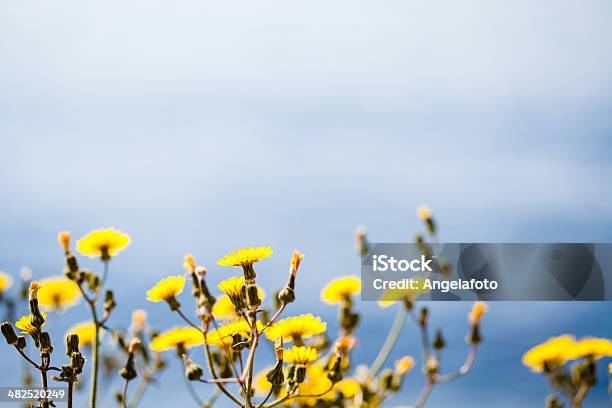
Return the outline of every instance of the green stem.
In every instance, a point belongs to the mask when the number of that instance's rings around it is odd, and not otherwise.
[[[385,341],[376,358],[372,364],[370,370],[371,377],[374,377],[382,367],[392,351],[403,327],[407,314],[405,308],[401,307],[396,314],[395,319]]]
[[[124,383],[124,384],[122,392],[122,406],[123,408],[127,408],[127,391],[129,380],[126,379]]]
[[[45,408],[49,408],[50,405],[47,396],[48,385],[47,380],[47,373],[45,368],[43,367],[41,370],[42,384],[44,392],[43,402],[42,406]]]
[[[215,379],[219,379],[215,370],[212,355],[208,344],[206,331],[203,329],[204,337],[204,343],[206,355],[207,364],[212,377]],[[221,383],[216,383],[218,389],[222,392],[235,403],[241,407],[243,406],[242,402],[228,391],[226,387]]]
[[[192,398],[198,406],[199,407],[203,407],[204,403],[197,394],[191,383],[191,381],[189,380],[183,375],[184,380],[189,393]]]
[[[68,384],[67,406],[67,408],[72,408],[73,404],[73,381],[69,381]]]
[[[100,324],[98,320],[94,302],[93,301],[89,303],[95,328],[95,333],[92,348],[92,362],[91,377],[92,377],[91,384],[90,397],[89,408],[95,408],[96,404],[97,386],[98,381],[99,361],[99,354],[100,332]]]

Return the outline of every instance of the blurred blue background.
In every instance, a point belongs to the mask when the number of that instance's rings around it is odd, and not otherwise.
[[[160,328],[179,323],[164,305],[146,304],[144,292],[160,278],[181,272],[182,255],[192,251],[216,283],[232,271],[215,266],[215,260],[234,247],[271,244],[276,254],[258,266],[260,281],[269,293],[284,282],[291,250],[298,249],[306,254],[299,280],[298,300],[288,311],[318,313],[334,327],[335,309],[312,301],[329,277],[360,272],[352,238],[356,225],[367,225],[371,240],[379,242],[407,242],[419,227],[413,209],[422,202],[430,204],[441,226],[443,242],[609,242],[612,237],[611,176],[612,130],[612,4],[608,1],[555,1],[323,2],[182,2],[1,2],[0,16],[0,268],[15,275],[23,264],[31,267],[37,278],[62,272],[62,258],[56,242],[56,232],[67,228],[77,237],[101,226],[115,226],[131,234],[133,245],[112,262],[109,286],[116,289],[119,306],[110,324],[125,328],[132,309],[146,307],[152,324]],[[472,374],[434,390],[429,407],[541,407],[547,392],[543,379],[520,365],[520,357],[531,345],[557,334],[612,336],[609,303],[494,303],[483,325],[485,341]],[[444,327],[450,348],[442,364],[447,371],[462,363],[468,304],[431,304],[433,325]],[[365,314],[356,358],[371,362],[391,323],[393,312],[364,301],[357,306]],[[147,406],[192,405],[179,379],[181,369],[175,363],[144,399]],[[3,347],[1,384],[17,385],[18,356]],[[407,378],[406,390],[388,406],[413,403],[423,383],[416,371]],[[73,323],[87,317],[83,306],[49,322],[58,335]],[[407,326],[395,356],[420,353],[415,329]],[[602,363],[603,380],[587,399],[586,406],[609,406]],[[198,387],[204,397],[210,388]]]

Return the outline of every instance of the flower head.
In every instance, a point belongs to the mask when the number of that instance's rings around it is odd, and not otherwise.
[[[95,324],[91,321],[87,321],[76,324],[69,328],[66,334],[76,334],[79,338],[79,344],[85,346],[90,345],[93,343],[95,336],[96,328]]]
[[[185,326],[176,327],[160,334],[152,339],[149,346],[152,351],[158,352],[175,349],[176,347],[180,346],[188,348],[204,344],[204,338],[201,331],[193,327]]]
[[[44,308],[48,310],[62,310],[68,308],[77,304],[81,298],[82,295],[78,285],[73,281],[63,276],[55,276],[41,280],[38,284],[38,287],[30,285],[30,292],[37,292],[38,303]]]
[[[475,302],[473,305],[472,309],[468,317],[470,322],[472,326],[480,324],[481,319],[484,314],[488,311],[488,306],[483,302]]]
[[[0,294],[8,290],[13,284],[13,278],[8,274],[4,272],[0,271]]]
[[[152,288],[146,292],[147,296],[147,300],[153,302],[170,301],[180,294],[182,293],[185,283],[185,277],[178,275],[180,276],[170,276],[166,278],[161,280]]]
[[[304,254],[300,253],[299,251],[295,250],[292,255],[292,257],[290,267],[290,274],[295,277],[297,273],[300,264],[304,257]]]
[[[215,318],[219,319],[223,319],[232,318],[236,316],[236,310],[230,298],[226,295],[221,295],[223,296],[218,297],[214,305],[213,304],[212,312]]]
[[[425,221],[429,219],[431,219],[431,211],[428,206],[424,205],[422,205],[417,208],[417,215],[421,220]]]
[[[270,326],[265,332],[267,338],[273,341],[280,337],[282,337],[285,342],[291,341],[296,338],[306,338],[325,332],[327,328],[326,323],[321,321],[320,317],[315,317],[311,314],[304,314],[298,316],[285,318]]]
[[[404,375],[411,370],[414,366],[414,359],[410,356],[404,356],[404,357],[400,359],[395,362],[395,368],[396,372],[400,375]]]
[[[58,241],[66,254],[70,253],[70,246],[71,236],[69,231],[61,231],[58,235]]]
[[[233,300],[241,297],[242,293],[243,285],[244,287],[245,278],[241,276],[239,277],[233,276],[229,278],[222,281],[218,284],[218,288],[226,295]]]
[[[394,304],[395,302],[405,300],[411,301],[411,302],[415,300],[421,295],[429,292],[430,290],[425,287],[426,280],[421,278],[413,278],[413,282],[415,282],[414,288],[411,287],[406,289],[389,289],[384,292],[381,298],[378,302],[378,306],[382,308],[386,308]]]
[[[290,349],[284,351],[284,360],[287,362],[296,364],[305,365],[309,364],[315,361],[319,356],[318,351],[314,348],[299,346],[294,346]]]
[[[35,300],[37,299],[38,295],[38,290],[40,289],[41,285],[39,281],[34,280],[30,283],[28,291],[28,297],[30,301]]]
[[[567,351],[572,348],[576,347],[577,343],[573,335],[561,335],[563,336],[553,337],[545,342],[534,347],[527,351],[523,356],[522,360],[523,364],[535,372],[542,372],[546,366],[556,366],[564,364],[567,360]]]
[[[578,358],[591,357],[597,359],[604,357],[612,357],[612,340],[603,338],[585,337],[579,340],[575,346],[567,349],[564,355],[566,359],[571,360]]]
[[[184,260],[183,267],[186,271],[190,273],[194,273],[196,269],[197,265],[194,256],[191,254],[187,254],[184,256]]]
[[[240,319],[225,323],[207,334],[206,341],[209,344],[218,346],[231,345],[233,341],[233,336],[240,335],[247,338],[251,331],[249,324],[244,319]],[[263,326],[260,321],[257,321],[258,329],[262,330]]]
[[[361,282],[359,278],[355,276],[344,276],[331,281],[326,287],[322,289],[320,296],[321,300],[329,304],[335,304],[347,299],[351,296],[360,292],[361,290]]]
[[[111,256],[115,256],[126,248],[130,243],[130,237],[121,231],[111,227],[92,231],[77,242],[77,250],[82,254],[91,258],[101,257],[103,261],[108,261]]]
[[[46,315],[42,310],[40,315],[44,318],[42,323],[39,328],[35,324],[35,317],[31,314],[23,316],[15,323],[15,326],[22,331],[21,333],[25,334],[29,334],[33,336],[37,334],[40,329],[45,325],[46,319]]]
[[[250,266],[262,259],[269,257],[273,252],[269,245],[256,248],[251,247],[249,248],[242,248],[233,251],[217,261],[218,265],[223,266],[230,266],[239,267]]]

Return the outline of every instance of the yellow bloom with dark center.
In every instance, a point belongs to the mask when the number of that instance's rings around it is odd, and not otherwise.
[[[13,278],[8,274],[2,271],[0,271],[0,294],[6,291],[12,287],[13,283]]]
[[[121,231],[111,227],[112,228],[105,228],[92,231],[77,242],[77,249],[81,254],[91,258],[100,257],[104,260],[108,260],[111,256],[115,256],[126,248],[130,243],[130,236]]]
[[[578,344],[573,336],[569,335],[563,335],[561,336],[551,338],[545,342],[534,347],[529,350],[523,355],[522,362],[525,366],[529,367],[533,372],[542,372],[546,364],[553,366],[562,365],[568,360],[567,355],[568,350],[575,348]]]
[[[586,357],[588,356],[597,359],[605,357],[612,357],[612,340],[603,338],[585,337],[580,339],[575,346],[565,351],[565,358],[569,360]]]
[[[263,246],[256,248],[251,247],[249,248],[242,248],[233,251],[217,261],[217,264],[221,266],[232,266],[236,267],[243,266],[249,266],[257,262],[262,259],[269,257],[273,252],[270,246]]]
[[[281,336],[285,342],[291,341],[295,338],[308,338],[314,335],[324,333],[327,328],[326,323],[322,322],[319,316],[315,318],[312,314],[305,314],[297,316],[285,318],[273,324],[264,332],[269,340],[274,341]]]
[[[230,345],[232,344],[234,335],[239,335],[246,338],[251,334],[251,328],[247,322],[243,319],[238,320],[230,321],[207,333],[207,337],[206,340],[208,344],[217,346]],[[257,321],[257,326],[260,331],[263,327],[262,322]]]
[[[284,351],[284,361],[291,363],[303,365],[307,365],[315,361],[319,356],[318,351],[314,348],[307,347],[301,346],[294,346],[290,349]]]
[[[48,310],[59,310],[68,308],[77,304],[81,298],[82,295],[78,285],[73,281],[63,276],[54,276],[40,281],[37,289],[36,289],[39,305]]]
[[[178,275],[180,276],[170,276],[166,278],[161,280],[152,288],[146,292],[148,301],[155,302],[167,301],[174,298],[182,293],[185,283],[185,277]]]
[[[421,278],[414,278],[413,282],[414,282],[415,289],[411,288],[405,289],[389,289],[384,292],[381,298],[378,302],[378,307],[385,308],[389,307],[398,301],[408,300],[413,301],[417,299],[421,295],[429,292],[429,289],[425,288],[425,284],[426,280]]]
[[[354,294],[358,294],[361,290],[361,280],[355,276],[344,276],[331,281],[321,292],[320,296],[322,301],[329,304],[335,304],[347,299]]]
[[[90,345],[94,342],[96,327],[94,323],[90,321],[86,321],[74,325],[67,330],[66,335],[71,334],[76,334],[79,338],[79,345],[84,346]]]
[[[16,327],[21,330],[21,333],[26,334],[35,335],[38,331],[44,327],[46,320],[46,314],[41,310],[41,315],[43,318],[43,322],[39,329],[33,323],[35,317],[31,314],[22,316],[15,324]]]
[[[152,351],[159,352],[176,349],[178,346],[182,346],[186,348],[202,345],[204,344],[204,338],[202,332],[194,327],[184,326],[176,327],[160,334],[152,339],[149,346]]]
[[[404,375],[411,370],[414,366],[414,359],[410,356],[404,356],[404,357],[400,359],[395,362],[395,368],[396,372],[400,375]]]
[[[488,306],[483,302],[475,302],[469,315],[469,320],[471,324],[472,325],[476,325],[480,324],[481,319],[484,314],[488,311]]]

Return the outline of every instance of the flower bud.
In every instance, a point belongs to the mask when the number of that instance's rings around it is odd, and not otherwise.
[[[261,305],[261,301],[259,297],[258,290],[257,286],[253,283],[246,285],[245,286],[246,302],[248,307],[251,309],[257,308]]]
[[[116,303],[114,299],[114,294],[112,290],[106,290],[105,293],[104,307],[104,311],[108,314],[109,313],[116,307]]]
[[[419,324],[421,327],[425,327],[427,323],[428,315],[428,309],[424,307],[420,309]]]
[[[39,342],[40,348],[42,352],[52,352],[52,349],[51,340],[48,332],[42,332],[39,337]]]
[[[283,344],[283,339],[281,335],[281,337],[276,338],[274,347],[275,351],[276,360],[282,362],[283,358],[284,351]]]
[[[343,377],[342,372],[342,358],[341,354],[337,354],[330,370],[327,374],[327,378],[334,384],[342,380]]]
[[[482,342],[482,338],[480,334],[479,326],[477,325],[473,325],[475,326],[471,326],[471,331],[469,335],[468,335],[466,339],[467,343],[474,345],[478,345]]]
[[[16,346],[21,350],[25,349],[26,347],[26,338],[23,336],[19,336],[17,340]]]
[[[470,313],[468,317],[471,325],[479,325],[482,317],[488,310],[488,309],[487,305],[483,302],[475,302]]]
[[[77,334],[68,334],[66,338],[66,354],[67,356],[71,356],[73,352],[79,352],[79,338]]]
[[[137,374],[134,363],[134,354],[130,353],[126,362],[125,366],[119,371],[119,375],[123,378],[129,381],[137,377]]]
[[[306,374],[306,366],[302,365],[298,365],[295,369],[294,378],[296,383],[300,384],[304,382]]]
[[[79,276],[79,270],[78,263],[76,257],[72,254],[66,254],[66,259],[65,257],[66,265],[66,271],[65,273],[68,278],[72,280],[78,280]]]
[[[66,254],[70,253],[70,244],[71,236],[69,232],[67,231],[61,231],[58,235],[58,241],[60,244],[65,253]]]
[[[385,391],[391,390],[392,388],[394,374],[392,370],[388,369],[386,369],[381,373],[380,380],[380,387]]]
[[[411,370],[414,366],[414,360],[411,356],[406,356],[395,362],[395,370],[398,375],[403,376]]]
[[[199,380],[202,376],[203,372],[202,367],[195,363],[186,356],[184,353],[182,357],[185,365],[185,374],[186,378],[190,381],[195,381]]]
[[[186,254],[184,257],[184,261],[183,266],[185,270],[189,273],[195,273],[195,270],[197,265],[194,256],[191,254]]]
[[[85,363],[85,359],[84,358],[80,352],[73,352],[70,357],[71,357],[70,362],[70,366],[77,374],[81,373],[83,367]]]
[[[274,366],[266,375],[266,379],[273,385],[279,385],[283,384],[284,380],[283,366],[283,362],[282,358],[276,361]]]
[[[140,348],[141,344],[141,340],[138,338],[134,338],[130,343],[129,347],[128,348],[128,352],[131,354],[135,354],[138,349]]]
[[[12,325],[8,322],[4,322],[1,326],[1,331],[9,345],[16,345],[18,341],[18,337],[14,330]]]
[[[369,250],[367,241],[366,236],[366,228],[363,226],[361,226],[357,228],[356,233],[356,246],[358,254],[362,256],[367,254],[368,250]]]
[[[444,348],[446,344],[441,330],[439,328],[436,332],[433,344],[433,348],[438,351],[443,349]]]

